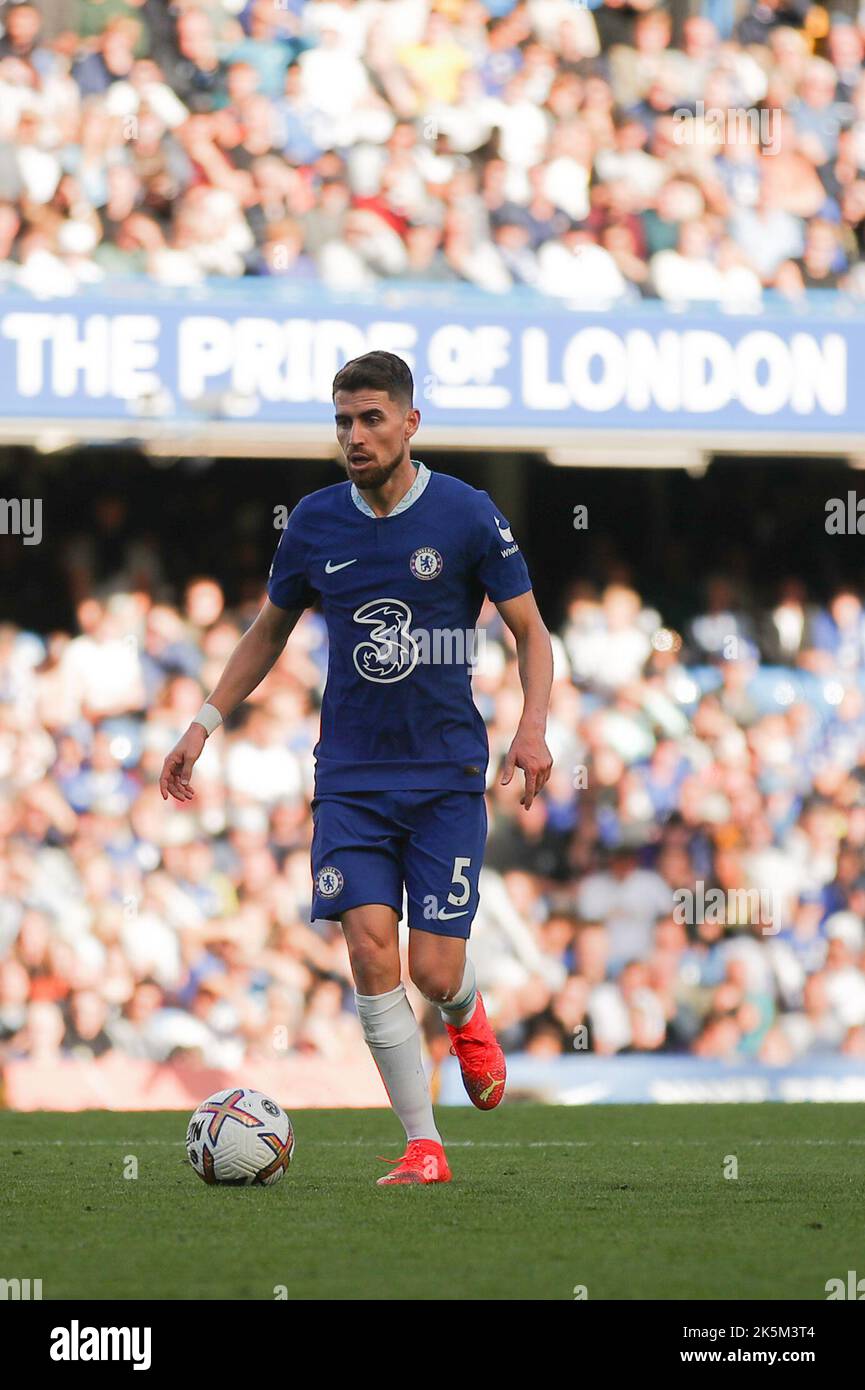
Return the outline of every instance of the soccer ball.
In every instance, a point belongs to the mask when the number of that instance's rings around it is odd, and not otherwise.
[[[201,1103],[190,1119],[186,1140],[187,1156],[197,1174],[208,1184],[249,1185],[272,1185],[283,1177],[292,1159],[295,1142],[291,1119],[279,1105],[259,1091],[239,1086],[217,1092]]]

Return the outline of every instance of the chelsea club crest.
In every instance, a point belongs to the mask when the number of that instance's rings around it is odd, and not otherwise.
[[[344,879],[340,870],[330,864],[320,869],[316,877],[316,887],[319,894],[326,898],[334,897],[340,893],[344,885]]]
[[[439,552],[432,547],[426,546],[418,549],[412,554],[410,561],[410,568],[413,575],[420,580],[430,580],[436,578],[441,573],[443,566],[443,561]]]

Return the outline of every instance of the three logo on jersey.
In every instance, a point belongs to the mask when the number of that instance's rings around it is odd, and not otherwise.
[[[358,673],[366,679],[378,683],[392,683],[404,679],[417,665],[420,655],[420,648],[410,629],[412,614],[409,605],[398,599],[374,599],[360,606],[353,615],[354,621],[371,627],[368,639],[358,643],[353,652],[353,662]]]
[[[369,637],[354,648],[353,660],[356,670],[365,680],[388,684],[402,680],[414,670],[420,658],[418,642],[411,631],[412,610],[402,599],[378,598],[362,604],[353,615],[354,621],[370,627]],[[443,557],[434,546],[421,546],[414,551],[409,560],[409,567],[413,577],[425,582],[438,578],[443,570]],[[493,516],[499,537],[510,544],[500,551],[505,559],[518,551],[510,527]],[[343,561],[327,559],[324,572],[329,575],[359,563],[357,556]]]

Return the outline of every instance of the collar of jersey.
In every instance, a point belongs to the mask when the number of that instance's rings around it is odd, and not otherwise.
[[[390,513],[384,518],[378,517],[356,488],[355,484],[351,483],[351,498],[355,505],[364,515],[377,520],[382,519],[388,519],[405,511],[422,495],[431,477],[431,473],[427,466],[420,461],[412,459],[411,461],[417,471],[417,475],[409,490]]]

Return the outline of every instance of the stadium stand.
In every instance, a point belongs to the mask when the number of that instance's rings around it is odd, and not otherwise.
[[[549,740],[557,761],[550,787],[527,815],[518,805],[519,787],[495,784],[520,702],[514,653],[494,609],[486,613],[475,695],[489,728],[491,830],[473,947],[479,978],[509,1048],[545,1057],[583,1045],[598,1053],[669,1051],[777,1062],[829,1051],[865,1055],[865,697],[865,612],[857,594],[842,587],[825,607],[807,602],[802,584],[790,581],[766,612],[740,606],[729,580],[717,578],[705,606],[680,635],[623,583],[575,586],[555,642],[556,670]],[[362,1054],[344,945],[335,925],[308,921],[311,773],[326,655],[321,618],[308,612],[275,670],[228,729],[208,744],[196,770],[197,802],[191,813],[165,807],[156,783],[164,754],[184,729],[255,608],[227,609],[219,582],[202,575],[174,603],[147,591],[158,578],[158,556],[134,541],[117,548],[100,584],[89,556],[68,551],[68,583],[77,593],[77,631],[40,634],[7,624],[0,632],[0,1059],[100,1056],[110,1050],[155,1061],[185,1056],[224,1069],[272,1055],[276,1030],[286,1050],[349,1062]],[[673,891],[700,883],[725,895],[721,917]],[[440,1057],[447,1041],[430,1014],[429,1047]]]
[[[704,7],[574,3],[570,0],[442,0],[260,0],[166,5],[160,0],[56,0],[52,4],[7,3],[0,12],[0,252],[4,278],[46,294],[144,272],[165,286],[194,285],[208,275],[309,277],[337,290],[397,279],[470,284],[497,294],[522,286],[570,298],[600,283],[611,302],[652,298],[749,304],[768,291],[794,299],[811,289],[843,287],[859,293],[865,204],[865,89],[862,28],[855,13],[796,2],[708,0]]]
[[[108,276],[145,275],[164,286],[193,286],[209,276],[302,276],[336,289],[415,279],[503,292],[519,286],[572,297],[602,283],[610,300],[709,298],[726,305],[838,286],[859,293],[865,211],[865,47],[857,14],[776,0],[673,7],[510,0],[328,0],[164,5],[157,0],[55,0],[0,9],[0,279],[40,294],[64,294]],[[491,609],[475,693],[491,738],[490,842],[473,945],[480,983],[507,1049],[548,1057],[584,1044],[596,1054],[674,1052],[777,1063],[817,1054],[865,1055],[865,612],[857,591],[840,589],[823,605],[791,581],[767,607],[741,598],[730,575],[720,575],[680,629],[623,581],[575,586],[558,632],[550,741],[557,763],[549,789],[526,816],[495,776],[518,714],[519,682],[509,638]],[[0,1063],[117,1054],[154,1063],[182,1057],[225,1070],[282,1050],[348,1064],[367,1055],[352,1008],[347,952],[334,925],[308,922],[311,771],[327,647],[320,617],[307,613],[273,674],[199,761],[194,815],[166,808],[155,785],[160,766],[254,613],[261,587],[229,606],[222,577],[209,571],[179,590],[167,579],[164,550],[103,497],[93,534],[64,546],[61,569],[76,621],[49,631],[21,621],[0,627]],[[678,919],[673,889],[700,882],[736,900],[723,921]],[[711,137],[713,108],[740,109],[744,118],[722,143]],[[426,1036],[434,1060],[448,1051],[442,1028],[429,1013]],[[771,912],[738,893],[759,886],[772,892]]]

